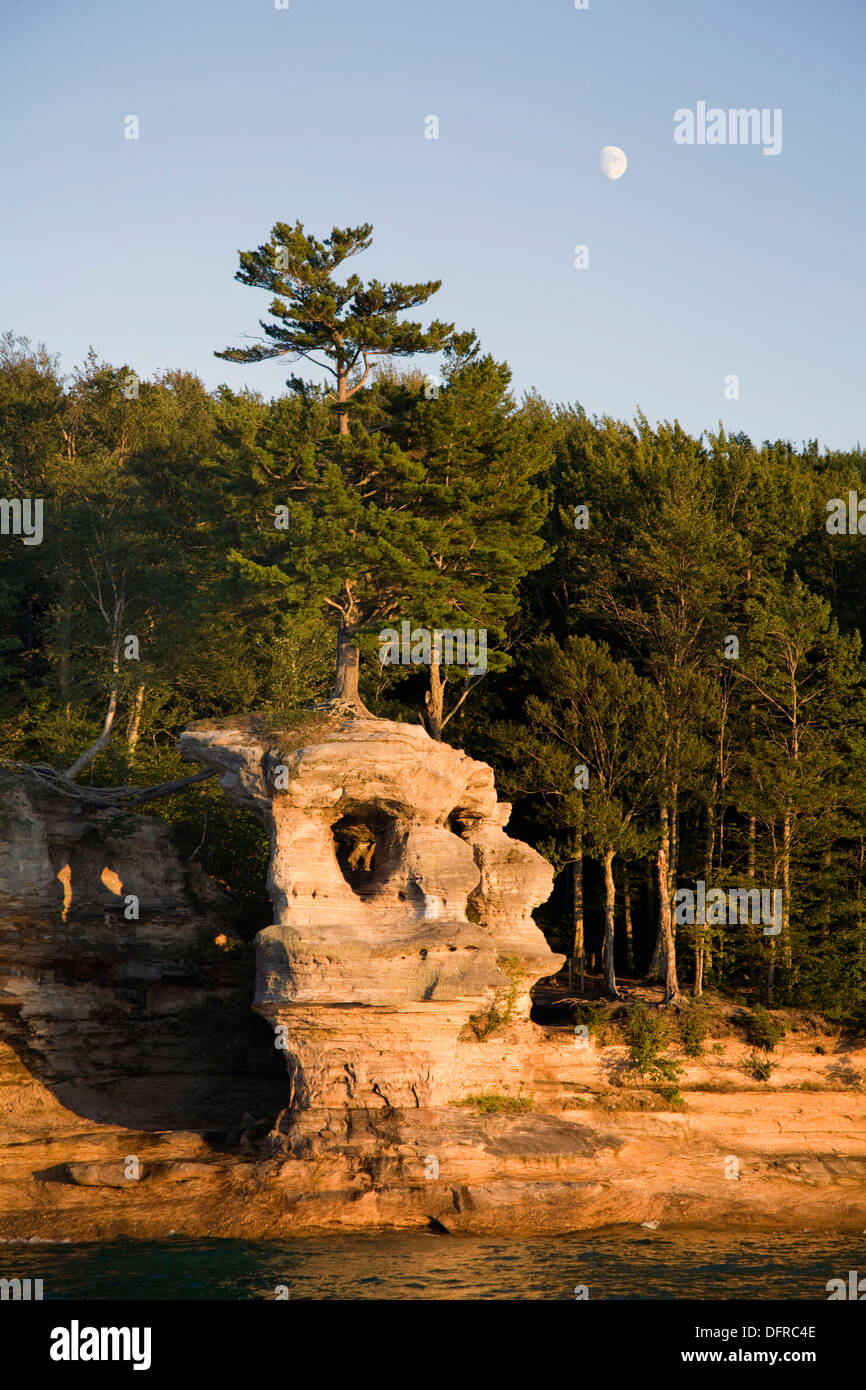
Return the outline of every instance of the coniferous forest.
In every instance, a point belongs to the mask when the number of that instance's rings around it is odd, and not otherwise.
[[[513,802],[512,832],[535,846],[557,869],[555,893],[538,915],[552,947],[568,956],[572,990],[615,997],[621,980],[660,982],[668,1001],[710,990],[747,1001],[816,1009],[849,1028],[866,1026],[866,667],[860,643],[866,602],[858,503],[866,488],[864,451],[827,452],[818,441],[755,440],[708,425],[698,438],[671,422],[598,418],[587,404],[513,396],[508,365],[465,325],[406,321],[439,286],[364,283],[347,263],[370,243],[371,227],[337,230],[320,242],[298,225],[277,224],[264,246],[241,255],[240,281],[271,296],[271,319],[252,347],[225,349],[225,384],[212,392],[183,367],[140,380],[134,362],[103,362],[96,351],[72,371],[44,347],[7,333],[0,351],[0,493],[6,502],[0,560],[0,759],[47,766],[84,785],[149,787],[185,778],[176,736],[191,721],[249,711],[275,724],[332,697],[377,716],[412,722],[494,766],[501,794]],[[206,781],[147,803],[242,905],[249,936],[268,920],[265,833]],[[383,665],[381,632],[485,632],[486,659],[473,667],[448,655]],[[233,388],[231,362],[285,356],[288,380],[278,396]],[[42,499],[42,540],[15,535],[9,499]],[[718,902],[756,892],[773,902],[772,919],[733,920]],[[267,302],[250,293],[250,326]]]

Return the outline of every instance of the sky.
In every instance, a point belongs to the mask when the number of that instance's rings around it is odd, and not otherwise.
[[[676,420],[695,433],[716,427],[842,449],[866,442],[866,332],[864,328],[864,179],[866,7],[860,0],[596,0],[580,11],[571,0],[287,0],[151,0],[139,5],[106,0],[3,0],[0,9],[0,177],[2,181],[0,327],[44,343],[70,372],[92,345],[100,357],[146,376],[166,367],[196,371],[208,385],[253,386],[268,397],[284,390],[286,361],[239,366],[215,359],[213,350],[242,345],[268,311],[268,294],[236,283],[237,253],[265,242],[275,221],[299,222],[321,239],[334,227],[373,223],[374,245],[348,265],[365,280],[442,281],[442,288],[416,316],[475,329],[485,350],[511,365],[517,395],[534,388],[549,400],[580,404],[591,414]],[[761,145],[676,143],[674,112],[705,107],[782,110],[782,149],[766,156]],[[625,151],[628,169],[615,181],[603,176],[599,152],[610,144]],[[588,247],[588,267],[575,268],[577,246]],[[129,115],[138,119],[138,140],[125,138]]]

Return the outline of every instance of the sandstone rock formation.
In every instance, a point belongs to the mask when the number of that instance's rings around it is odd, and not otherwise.
[[[154,817],[87,808],[17,775],[0,776],[0,1038],[32,1075],[81,1116],[154,1129],[180,1127],[202,1130],[236,1125],[246,1109],[273,1109],[274,1078],[268,1079],[268,1033],[248,1010],[253,966],[241,950],[228,957],[214,942],[233,927],[234,912],[228,898],[194,862],[182,862],[168,826]],[[248,1067],[249,1040],[260,1045],[261,1066]],[[0,1088],[14,1062],[0,1060]]]
[[[167,827],[155,818],[85,810],[14,777],[0,779],[0,1241],[188,1237],[281,1238],[311,1232],[396,1228],[514,1236],[579,1230],[619,1222],[732,1229],[861,1231],[866,1223],[866,1050],[847,1039],[795,1033],[776,1048],[777,1068],[768,1082],[755,1081],[748,1064],[751,1045],[732,1005],[718,1022],[720,1042],[698,1060],[679,1050],[684,1110],[631,1078],[621,1028],[582,1039],[564,1003],[559,1026],[530,1024],[524,1009],[527,987],[557,964],[528,915],[551,882],[548,866],[502,831],[508,812],[496,804],[490,770],[410,726],[309,715],[277,734],[248,719],[223,729],[197,727],[184,738],[186,754],[220,769],[228,792],[270,825],[275,924],[259,934],[256,1006],[272,1026],[286,1029],[289,1077],[271,1031],[253,1012],[253,954],[245,945],[226,957],[213,940],[233,927],[224,895],[179,854]],[[243,1018],[250,1028],[250,1066],[240,1070],[225,1037]],[[140,898],[139,920],[124,916],[127,895]],[[727,1180],[730,1155],[740,1163],[738,1181]]]
[[[220,771],[226,793],[258,815],[268,827],[272,843],[268,883],[276,921],[256,938],[258,960],[255,1008],[283,1033],[291,1080],[290,1104],[297,1109],[352,1105],[415,1107],[441,1104],[462,1094],[462,1055],[497,1024],[528,1016],[530,986],[557,969],[563,958],[552,954],[530,912],[551,893],[553,870],[535,851],[505,834],[510,807],[497,802],[492,769],[444,743],[434,742],[422,727],[378,719],[358,719],[327,713],[302,715],[291,729],[269,730],[253,719],[226,726],[197,725],[180,736],[182,756]]]

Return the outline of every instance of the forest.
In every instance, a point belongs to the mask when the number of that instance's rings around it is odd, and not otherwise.
[[[512,832],[535,846],[556,868],[554,895],[537,915],[552,947],[567,955],[573,989],[616,998],[620,980],[659,981],[667,1004],[711,990],[745,1000],[819,1010],[846,1026],[866,1028],[866,675],[860,635],[866,612],[859,495],[866,494],[865,451],[826,451],[817,442],[760,441],[712,427],[695,437],[675,422],[612,419],[532,392],[515,399],[509,368],[469,330],[434,321],[426,329],[400,316],[436,293],[438,281],[409,286],[334,280],[335,269],[370,244],[372,228],[336,229],[324,242],[279,222],[264,245],[242,254],[238,280],[274,296],[263,340],[216,353],[228,363],[283,357],[322,369],[330,381],[290,377],[278,396],[225,384],[213,390],[182,368],[140,378],[133,363],[104,363],[94,351],[69,375],[49,349],[7,332],[0,348],[0,762],[49,766],[80,785],[147,787],[185,778],[176,737],[191,721],[257,711],[276,728],[300,708],[339,699],[359,714],[415,722],[494,767],[501,794],[513,802]],[[270,921],[264,888],[267,848],[262,829],[206,780],[146,805],[173,824],[187,850],[235,896],[246,936]],[[485,633],[485,668],[460,663],[454,650],[408,664],[382,662],[382,631]],[[773,927],[718,906],[764,892],[781,905]],[[13,499],[42,499],[42,541],[25,544]],[[686,889],[714,908],[689,913]]]

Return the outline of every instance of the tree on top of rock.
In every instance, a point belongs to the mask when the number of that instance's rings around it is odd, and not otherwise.
[[[260,322],[268,341],[245,348],[228,348],[214,355],[229,361],[254,362],[291,353],[294,361],[303,358],[331,374],[335,380],[334,392],[340,433],[349,433],[348,401],[364,386],[377,356],[404,357],[440,351],[446,344],[454,325],[434,321],[425,331],[420,323],[399,320],[397,315],[426,302],[441,286],[441,280],[411,285],[373,281],[365,286],[356,274],[340,285],[331,276],[343,261],[372,245],[372,226],[366,223],[354,228],[336,229],[322,242],[304,232],[302,225],[277,222],[272,229],[270,240],[255,250],[239,253],[241,266],[234,277],[242,283],[270,291],[274,296],[269,311],[277,323]],[[293,376],[288,384],[303,394],[307,388],[302,379]]]

